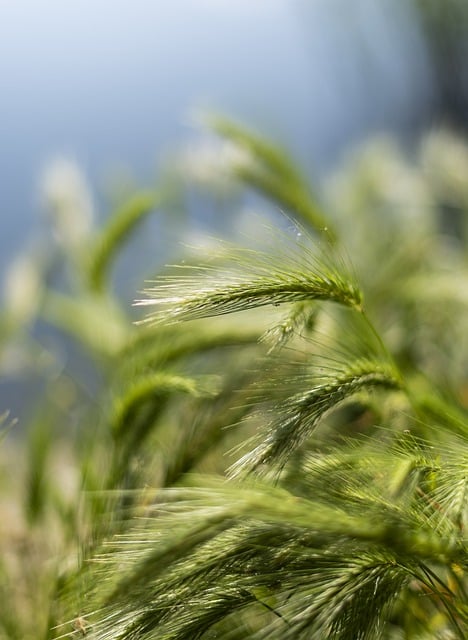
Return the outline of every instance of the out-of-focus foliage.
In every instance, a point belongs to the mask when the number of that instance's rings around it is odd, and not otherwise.
[[[24,363],[44,370],[44,398],[33,415],[25,444],[7,438],[2,444],[2,496],[0,638],[185,639],[284,639],[465,638],[467,630],[468,348],[467,338],[468,148],[457,138],[444,132],[432,134],[408,157],[386,139],[372,144],[350,158],[319,192],[280,148],[232,122],[214,118],[213,128],[224,141],[211,152],[181,158],[183,188],[174,174],[167,188],[135,194],[97,229],[82,182],[48,181],[48,201],[54,214],[55,246],[16,263],[7,280],[1,339],[3,370],[10,371],[20,350]],[[241,216],[245,242],[207,242],[197,250],[188,249],[151,281],[133,311],[115,292],[111,277],[114,261],[138,223],[188,198],[196,180],[206,199],[233,196],[235,205],[254,191],[275,222]],[[53,325],[77,344],[94,381],[87,393],[43,345],[38,327]],[[75,226],[63,221],[83,209],[84,219]],[[9,450],[24,447],[20,466]],[[287,212],[276,230],[278,208]]]

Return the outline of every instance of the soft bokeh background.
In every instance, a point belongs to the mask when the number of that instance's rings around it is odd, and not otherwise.
[[[47,164],[56,157],[72,158],[82,169],[96,197],[98,210],[108,210],[107,200],[120,181],[154,186],[167,153],[198,136],[192,117],[194,110],[211,109],[226,113],[286,145],[316,182],[335,168],[350,149],[377,134],[390,133],[409,148],[427,130],[449,125],[459,128],[466,125],[468,77],[464,70],[468,9],[459,1],[373,0],[172,0],[168,2],[145,0],[69,0],[0,0],[0,169],[1,201],[0,268],[3,275],[15,255],[29,247],[35,234],[43,232],[39,183]],[[16,416],[24,404],[24,393],[5,379],[0,386],[2,400]],[[156,240],[148,233],[145,241],[150,250]],[[198,222],[210,223],[200,210]]]
[[[235,116],[286,142],[307,167],[317,172],[330,168],[346,147],[382,129],[404,135],[421,129],[430,120],[436,87],[425,35],[412,3],[395,0],[235,0],[112,1],[6,0],[0,3],[0,168],[2,200],[1,267],[5,267],[38,222],[37,182],[45,164],[55,155],[73,156],[102,193],[107,176],[127,168],[142,180],[153,179],[161,153],[191,136],[190,112],[195,108],[211,107]]]

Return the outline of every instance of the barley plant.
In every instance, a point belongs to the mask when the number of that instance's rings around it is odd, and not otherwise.
[[[356,154],[319,189],[308,181],[284,150],[229,120],[210,117],[210,146],[179,154],[157,189],[132,194],[100,225],[92,222],[92,200],[75,168],[66,165],[44,182],[55,240],[19,259],[8,273],[1,330],[2,368],[6,375],[34,376],[41,392],[24,437],[16,437],[12,416],[2,418],[0,638],[16,640],[89,637],[96,640],[397,639],[462,639],[467,637],[468,403],[468,149],[456,136],[441,132],[430,135],[408,159],[390,140],[379,140]],[[174,245],[172,265],[161,267],[162,255],[155,255],[148,280],[133,306],[118,291],[113,274],[127,243],[142,241],[151,219],[160,229],[184,230],[175,213],[195,200],[209,207],[244,209],[234,239]],[[65,335],[82,361],[79,370],[72,370],[46,340],[50,325]]]

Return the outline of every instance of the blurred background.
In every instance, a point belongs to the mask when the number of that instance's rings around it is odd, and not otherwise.
[[[44,231],[40,188],[46,166],[56,158],[69,158],[80,167],[96,199],[97,211],[106,209],[114,191],[122,184],[155,185],[165,157],[200,135],[194,125],[193,111],[210,109],[227,114],[287,146],[316,182],[333,170],[351,149],[379,133],[389,133],[410,149],[425,132],[442,127],[464,130],[468,121],[468,73],[466,69],[468,4],[460,0],[247,0],[174,0],[170,2],[102,0],[98,3],[87,0],[0,0],[0,160],[1,206],[0,262],[2,276],[18,253],[27,251],[32,238]],[[0,384],[1,406],[7,404],[18,415],[25,393],[13,393],[8,377]],[[200,212],[195,221],[205,225],[214,222]],[[145,237],[147,250],[152,251],[154,236]]]
[[[162,153],[191,136],[191,110],[207,106],[232,115],[285,142],[307,167],[316,172],[330,169],[346,148],[378,132],[387,131],[403,137],[419,135],[422,129],[450,121],[464,124],[466,117],[467,78],[462,65],[466,47],[466,2],[402,0],[181,0],[166,2],[112,0],[71,0],[65,3],[58,0],[0,1],[0,167],[2,203],[1,265],[5,267],[37,222],[37,184],[45,164],[55,156],[72,156],[99,190],[104,187],[106,176],[128,169],[142,181],[153,179]]]

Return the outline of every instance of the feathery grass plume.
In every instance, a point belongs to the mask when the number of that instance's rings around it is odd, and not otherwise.
[[[432,457],[432,465],[427,467],[426,473],[420,490],[421,506],[430,519],[432,528],[439,533],[454,538],[459,535],[466,539],[466,533],[468,522],[468,445],[466,439],[450,434],[443,445],[432,448],[438,452],[436,457],[434,451],[430,451],[431,455],[427,454],[427,458]]]
[[[326,637],[345,639],[380,637],[389,609],[399,595],[414,582],[436,594],[447,585],[433,572],[436,568],[466,562],[466,546],[459,540],[439,535],[432,530],[424,513],[373,498],[373,492],[357,507],[354,498],[344,494],[332,504],[315,500],[312,481],[309,498],[299,497],[281,488],[259,483],[237,486],[203,478],[193,480],[200,488],[169,489],[159,493],[156,502],[147,509],[147,516],[135,522],[135,528],[114,539],[96,560],[100,589],[88,595],[98,611],[93,629],[96,640],[117,636],[122,639],[159,637],[181,640],[210,637],[208,633],[235,613],[231,625],[245,624],[245,618],[262,610],[270,614],[265,624],[247,636],[253,638],[305,638],[314,633],[327,633]],[[449,596],[450,590],[441,592],[451,616],[450,625],[460,639],[462,594]],[[352,488],[357,486],[355,475],[360,470],[357,464],[347,472]],[[228,630],[216,637],[231,637]]]
[[[281,348],[291,340],[295,336],[303,332],[310,332],[315,324],[318,312],[317,306],[309,302],[298,302],[293,305],[289,311],[281,320],[266,331],[260,338],[261,341],[271,344],[270,351]]]
[[[315,196],[311,190],[310,185],[302,176],[299,170],[283,150],[257,134],[225,118],[211,115],[205,118],[207,125],[218,134],[235,144],[245,153],[239,156],[232,169],[239,180],[248,186],[252,187],[273,201],[275,205],[284,208],[297,219],[321,234],[325,235],[331,243],[336,242],[336,232],[331,227],[330,219],[322,211]]]
[[[415,438],[410,432],[396,433],[384,428],[379,435],[358,440],[350,439],[327,450],[319,449],[306,455],[301,468],[300,485],[300,495],[325,503],[346,501],[349,509],[359,513],[368,505],[373,504],[406,512],[447,539],[460,538],[459,515],[464,489],[468,450],[465,442],[456,438],[448,440],[444,447],[433,448],[431,441]],[[439,491],[447,497],[441,500],[437,498]],[[291,482],[286,475],[285,482],[288,487]],[[296,482],[294,489],[297,493],[299,486]]]
[[[147,322],[188,320],[220,315],[268,305],[315,300],[330,301],[360,310],[362,306],[362,294],[350,270],[345,267],[344,260],[338,256],[329,245],[313,250],[309,243],[309,238],[300,231],[293,238],[285,234],[278,234],[274,245],[267,250],[256,250],[231,246],[222,242],[220,248],[225,250],[212,254],[210,262],[196,266],[180,265],[174,267],[182,275],[169,275],[158,280],[153,287],[146,290],[147,298],[135,302],[141,306],[161,306],[161,311],[148,315]],[[223,260],[223,267],[218,265]]]
[[[320,375],[304,375],[302,379],[298,376],[296,379],[298,387],[304,389],[274,404],[270,411],[274,416],[268,423],[264,433],[260,434],[261,442],[242,457],[231,469],[231,475],[235,476],[243,472],[272,468],[282,469],[293,453],[304,444],[323,418],[342,403],[359,393],[371,391],[378,388],[388,391],[400,390],[402,386],[401,378],[393,366],[378,360],[361,359],[350,363],[330,365],[327,372]]]
[[[95,244],[90,253],[88,270],[89,284],[93,290],[103,292],[111,265],[122,245],[128,238],[137,225],[157,207],[160,202],[160,197],[154,193],[149,191],[138,193],[113,213],[106,225],[101,231]]]

